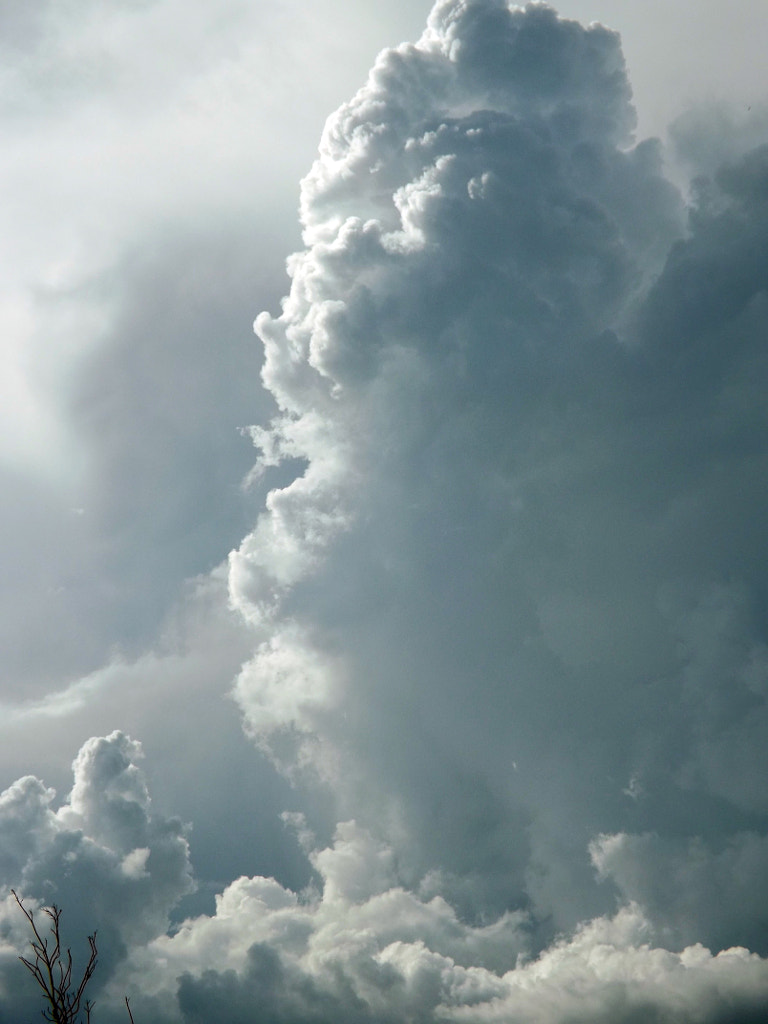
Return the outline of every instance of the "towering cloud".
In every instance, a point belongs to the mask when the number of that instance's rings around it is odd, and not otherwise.
[[[757,150],[699,189],[686,228],[681,198],[663,176],[657,143],[632,144],[633,113],[618,38],[600,25],[586,29],[537,4],[520,10],[485,1],[437,4],[419,43],[383,53],[364,88],[328,121],[318,160],[302,186],[306,250],[292,259],[293,286],[280,316],[256,321],[267,352],[263,379],[283,410],[270,429],[253,431],[265,468],[282,458],[307,460],[295,482],[271,492],[267,511],[231,561],[232,599],[266,632],[262,646],[237,683],[247,725],[285,769],[316,763],[332,779],[340,811],[395,840],[409,882],[423,877],[470,915],[526,909],[546,938],[612,906],[616,889],[638,901],[681,941],[767,944],[762,910],[745,917],[714,905],[708,878],[725,874],[726,845],[740,864],[733,886],[750,893],[764,885],[765,651],[763,640],[765,470],[765,150]],[[657,897],[654,880],[671,861],[687,864],[692,843],[703,868],[686,874],[684,899]]]
[[[291,260],[293,285],[280,316],[256,321],[267,352],[263,379],[283,410],[269,430],[254,430],[264,469],[284,458],[307,460],[295,482],[271,492],[267,511],[231,561],[232,600],[264,630],[265,641],[237,684],[246,724],[285,769],[315,764],[332,783],[340,811],[395,842],[404,880],[430,885],[472,917],[525,909],[538,943],[613,905],[617,895],[637,900],[671,942],[768,947],[762,892],[765,882],[765,509],[766,150],[758,149],[697,185],[690,212],[664,177],[657,143],[633,144],[630,92],[616,35],[597,25],[586,29],[537,4],[519,10],[487,1],[437,4],[419,43],[382,54],[363,89],[328,121],[317,162],[302,185],[305,250]]]

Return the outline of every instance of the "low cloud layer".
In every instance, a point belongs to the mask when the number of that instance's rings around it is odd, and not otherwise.
[[[424,898],[397,886],[392,851],[375,843],[352,822],[339,826],[332,846],[311,856],[324,888],[322,899],[301,900],[269,878],[238,879],[218,899],[216,916],[187,922],[173,938],[157,938],[132,966],[127,979],[145,992],[136,1005],[153,1020],[163,1005],[171,1007],[170,993],[152,992],[162,977],[178,976],[177,1001],[182,1020],[191,1021],[223,1015],[229,1021],[397,1021],[402,1020],[558,1022],[595,1021],[623,1024],[638,1020],[723,1022],[756,1020],[768,996],[768,964],[743,948],[715,955],[697,944],[675,953],[652,946],[653,930],[637,906],[630,905],[613,916],[592,920],[533,960],[526,955],[529,945],[523,918],[509,913],[486,927],[467,925],[441,897]]]
[[[691,180],[685,196],[666,178],[661,144],[635,140],[630,87],[617,34],[562,19],[543,4],[511,9],[501,0],[439,0],[420,41],[381,53],[365,85],[327,121],[317,160],[301,186],[304,249],[288,261],[293,284],[279,315],[261,314],[255,325],[266,355],[261,378],[278,413],[250,430],[260,454],[249,483],[270,491],[255,527],[229,558],[229,598],[256,640],[233,688],[247,734],[296,789],[306,810],[284,816],[304,854],[309,885],[245,875],[218,894],[215,914],[192,917],[168,935],[166,916],[191,885],[184,833],[178,824],[152,818],[133,743],[120,733],[87,743],[76,762],[73,794],[58,812],[41,781],[22,779],[3,796],[16,841],[1,864],[6,882],[46,900],[62,842],[79,865],[97,849],[103,869],[92,888],[110,909],[130,890],[136,903],[115,943],[102,1019],[110,1021],[127,990],[139,1020],[400,1021],[474,1021],[749,1024],[768,1004],[768,808],[765,797],[768,666],[766,610],[768,155],[760,119],[727,129],[733,142],[723,160],[723,126],[712,113],[691,115],[671,134]],[[95,358],[90,379],[100,394],[112,368]],[[167,551],[176,573],[188,571],[188,549]],[[177,858],[153,874],[154,843]],[[120,429],[102,450],[131,450]],[[130,344],[128,366],[141,370],[141,345]]]

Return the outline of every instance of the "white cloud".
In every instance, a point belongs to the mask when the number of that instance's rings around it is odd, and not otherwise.
[[[596,918],[534,959],[526,956],[525,918],[509,915],[490,927],[463,924],[439,896],[425,902],[400,887],[385,888],[394,881],[392,853],[351,823],[340,826],[333,846],[314,854],[324,885],[322,897],[301,900],[269,878],[241,878],[218,897],[216,916],[186,921],[173,937],[160,937],[136,956],[115,984],[137,988],[136,1004],[148,1015],[163,1007],[170,1018],[187,1020],[225,1006],[229,1020],[324,1020],[329,1012],[338,1019],[383,1021],[412,1018],[469,1021],[515,1020],[547,1024],[566,1020],[628,1022],[642,1017],[660,1022],[750,1020],[768,995],[767,962],[741,948],[714,955],[699,944],[672,953],[654,943],[654,930],[635,904],[610,917]],[[175,1012],[173,993],[179,989]]]

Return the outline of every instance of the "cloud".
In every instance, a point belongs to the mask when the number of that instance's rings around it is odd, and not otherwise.
[[[323,894],[301,898],[269,878],[240,878],[218,896],[216,916],[186,921],[173,937],[158,940],[136,956],[120,983],[134,985],[141,976],[147,1012],[156,1005],[170,1005],[168,996],[177,991],[178,1011],[184,1016],[204,1013],[223,1001],[236,1020],[238,1006],[259,991],[258,1003],[265,1018],[292,1019],[324,1015],[332,1010],[341,1015],[391,1019],[400,1009],[410,1011],[419,993],[397,992],[404,980],[398,960],[426,956],[444,967],[453,957],[460,964],[499,966],[525,942],[520,915],[507,915],[490,926],[475,928],[464,926],[452,908],[440,897],[423,899],[399,886],[393,851],[359,828],[353,821],[339,825],[332,846],[311,853]]]
[[[668,931],[666,941],[674,948],[695,941],[697,936],[709,935],[715,948],[724,948],[733,934],[741,935],[746,945],[763,949],[765,941],[765,922],[762,908],[765,902],[765,872],[767,836],[747,832],[730,835],[714,849],[702,838],[662,838],[654,834],[602,836],[592,843],[592,858],[601,876],[616,883],[623,897],[640,903],[657,919],[663,920]]]
[[[192,13],[176,0],[98,4],[81,0],[67,4],[3,5],[0,47],[4,47],[0,120],[6,143],[0,156],[0,180],[9,200],[2,209],[0,315],[3,368],[0,408],[0,473],[4,494],[2,563],[7,567],[0,593],[5,676],[14,694],[29,698],[59,689],[108,662],[115,647],[131,658],[147,648],[185,579],[213,568],[246,532],[265,494],[257,486],[245,497],[238,486],[252,461],[243,426],[269,417],[273,401],[257,384],[262,351],[250,332],[254,309],[276,304],[285,285],[284,255],[300,238],[295,216],[298,177],[311,159],[325,115],[365,69],[366,53],[348,53],[377,34],[360,23],[359,3],[343,27],[327,25],[330,0],[320,0],[310,17],[298,4],[202,3]],[[288,109],[295,131],[273,146]],[[315,74],[315,88],[303,90],[302,74]]]
[[[120,1019],[123,994],[129,991],[134,1012],[154,1021],[192,1021],[225,1012],[227,1021],[264,1020],[292,1021],[337,1019],[382,1022],[402,1019],[488,1021],[513,1019],[547,1024],[567,1020],[629,1023],[640,1018],[658,1021],[752,1022],[768,995],[768,965],[757,956],[737,947],[714,956],[699,944],[672,953],[654,943],[653,927],[634,904],[612,916],[594,919],[535,958],[528,955],[530,935],[525,915],[507,914],[490,925],[467,925],[441,896],[422,897],[399,886],[394,853],[353,822],[340,824],[331,846],[310,853],[323,891],[298,894],[265,877],[239,878],[217,897],[216,914],[184,921],[176,932],[135,945],[100,996],[100,1017],[108,1022]],[[124,755],[137,750],[124,736],[90,740],[78,758],[76,783],[66,815],[86,819],[111,841],[125,827],[127,807],[146,800],[145,784]],[[37,780],[23,780],[9,798],[35,815],[50,798]],[[121,862],[123,885],[143,876],[153,857],[138,848]],[[25,936],[9,903],[4,920],[6,935],[21,944]],[[97,776],[103,784],[94,792],[88,782]]]
[[[226,573],[220,570],[188,582],[182,595],[163,622],[152,648],[133,659],[117,654],[107,664],[59,691],[34,700],[7,702],[1,708],[0,766],[6,787],[20,771],[38,776],[62,793],[71,789],[70,765],[85,735],[107,735],[117,721],[129,735],[141,736],[145,756],[141,766],[152,794],[154,813],[194,823],[188,838],[198,889],[173,910],[173,921],[213,908],[213,894],[243,872],[277,873],[284,883],[301,889],[311,870],[294,839],[279,820],[281,811],[301,807],[301,789],[293,791],[243,734],[234,702],[227,697],[226,689],[254,648],[252,633],[227,606]]]
[[[322,897],[300,898],[270,878],[240,878],[219,896],[215,916],[186,921],[174,936],[157,938],[129,964],[117,983],[138,988],[135,1005],[147,1018],[191,1021],[225,1013],[228,1020],[357,1020],[383,1022],[406,1019],[471,1021],[518,1020],[522,1022],[609,1021],[625,1024],[638,1019],[660,1021],[756,1021],[768,991],[768,966],[757,956],[737,947],[715,956],[699,944],[672,953],[654,943],[653,927],[634,904],[612,916],[596,918],[536,957],[527,956],[528,937],[525,916],[510,914],[487,926],[469,926],[441,897],[423,898],[398,886],[393,851],[377,843],[352,821],[339,826],[332,846],[312,854],[323,885]]]
[[[83,936],[98,931],[100,985],[108,978],[131,944],[146,942],[167,930],[171,908],[194,887],[185,828],[179,820],[153,814],[144,776],[138,763],[142,754],[140,745],[119,731],[106,737],[92,738],[83,745],[73,765],[74,783],[68,798],[54,810],[55,792],[33,776],[24,776],[0,795],[0,876],[4,891],[14,888],[32,909],[35,903],[56,904],[65,909],[65,935]],[[0,927],[20,950],[28,942],[16,905],[9,897],[4,903]],[[5,992],[11,994],[16,986],[10,981],[19,965],[11,961],[5,975]]]
[[[256,528],[229,560],[232,603],[263,631],[264,644],[237,684],[246,727],[289,773],[315,765],[331,784],[338,812],[394,842],[404,880],[415,887],[424,876],[471,921],[513,910],[529,913],[539,949],[580,921],[612,913],[614,890],[595,879],[587,848],[597,836],[651,834],[716,852],[750,834],[758,877],[768,821],[762,800],[763,752],[765,429],[764,154],[759,148],[721,170],[689,211],[664,174],[658,143],[633,141],[629,87],[616,34],[558,19],[547,7],[481,2],[436,5],[421,41],[382,53],[362,90],[328,120],[317,161],[302,185],[305,249],[291,259],[292,288],[279,316],[260,315],[256,326],[265,346],[264,382],[281,409],[270,429],[253,432],[265,469],[281,457],[307,462],[294,481],[272,491]],[[718,911],[703,877],[686,889],[691,941],[765,949],[766,921]],[[621,881],[618,888],[642,902],[655,928],[675,930],[683,911]],[[633,856],[654,856],[641,842]]]

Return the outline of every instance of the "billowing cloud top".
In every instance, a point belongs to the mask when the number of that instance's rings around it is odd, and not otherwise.
[[[765,886],[766,666],[763,621],[765,547],[765,179],[768,151],[757,149],[704,186],[685,227],[682,200],[663,176],[657,143],[631,144],[633,118],[618,37],[601,26],[582,27],[537,4],[518,10],[486,1],[437,4],[419,43],[383,53],[364,88],[328,121],[316,164],[302,185],[306,250],[292,259],[293,286],[280,316],[256,321],[267,352],[263,379],[284,412],[268,430],[254,430],[264,468],[285,457],[307,460],[302,476],[270,494],[267,511],[231,561],[232,600],[269,634],[237,685],[248,726],[287,771],[312,762],[333,780],[340,810],[396,839],[409,881],[427,874],[469,914],[530,911],[539,940],[611,906],[616,890],[644,905],[677,942],[766,944],[765,919],[753,896]]]
[[[219,895],[216,913],[134,942],[112,984],[141,990],[133,1004],[147,1020],[226,1020],[323,1021],[717,1022],[755,1020],[768,1001],[768,807],[766,593],[768,147],[739,151],[714,175],[694,181],[689,208],[664,174],[659,143],[634,141],[630,91],[617,35],[598,25],[585,28],[536,3],[516,9],[499,0],[438,1],[420,41],[382,53],[362,90],[327,121],[317,161],[301,187],[305,249],[290,259],[292,286],[280,315],[256,320],[265,349],[263,380],[280,413],[251,432],[261,455],[254,476],[286,463],[254,529],[230,559],[230,599],[259,634],[259,646],[235,685],[246,729],[287,777],[318,787],[320,812],[292,817],[314,872],[314,885],[301,895],[268,878],[239,879]],[[143,808],[140,781],[127,767],[104,797],[76,789],[55,825],[119,843],[121,875],[135,885],[153,861],[142,810],[129,828],[121,801]],[[17,800],[47,823],[43,784],[30,780]],[[129,742],[112,737],[85,748],[83,765],[104,750]]]

